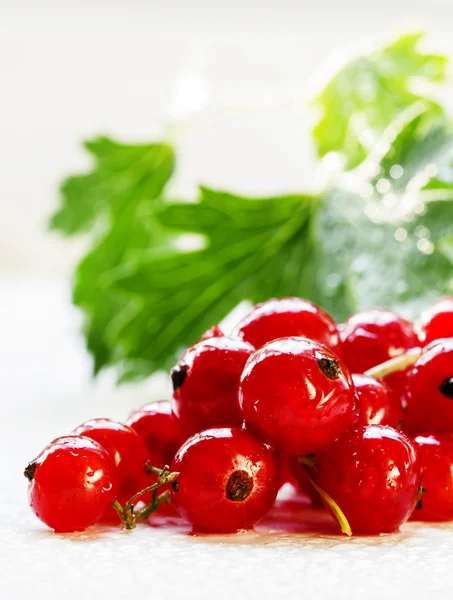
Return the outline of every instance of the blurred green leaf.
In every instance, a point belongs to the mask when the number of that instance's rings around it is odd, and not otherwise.
[[[114,360],[115,347],[108,343],[106,336],[111,321],[128,308],[129,300],[110,285],[109,274],[110,270],[128,260],[128,255],[139,249],[147,248],[152,244],[156,247],[163,243],[162,231],[151,215],[158,205],[163,188],[171,176],[174,166],[173,150],[166,144],[130,145],[119,144],[106,138],[100,138],[84,145],[96,159],[94,170],[87,174],[68,178],[62,185],[62,207],[52,218],[51,226],[67,234],[79,233],[95,226],[91,249],[78,266],[75,275],[73,298],[76,305],[83,309],[85,318],[84,326],[88,349],[93,354],[96,372]]]
[[[158,216],[161,225],[176,232],[189,232],[203,234],[205,241],[203,248],[192,251],[170,249],[162,253],[149,252],[141,254],[117,271],[117,287],[136,297],[135,311],[118,319],[110,331],[129,366],[136,360],[141,364],[148,364],[149,371],[170,365],[180,350],[198,339],[200,335],[214,323],[220,320],[244,298],[259,302],[276,295],[310,296],[313,278],[311,257],[314,250],[311,228],[314,214],[319,206],[319,198],[310,196],[299,195],[270,198],[247,198],[201,187],[199,201],[193,204],[177,203],[163,207]]]
[[[345,155],[347,168],[353,168],[363,161],[375,143],[379,135],[402,110],[420,100],[429,109],[425,115],[426,119],[437,118],[442,112],[441,106],[425,94],[421,95],[413,90],[411,84],[414,77],[430,83],[442,82],[445,78],[447,63],[446,57],[438,54],[426,54],[419,51],[418,46],[423,34],[418,32],[402,36],[387,46],[352,60],[336,73],[315,99],[314,104],[320,112],[320,116],[313,130],[313,134],[319,156],[323,157],[330,152],[341,152]]]
[[[50,227],[68,235],[88,231],[96,225],[101,225],[107,230],[113,217],[121,213],[131,197],[134,197],[134,203],[145,203],[159,197],[165,184],[171,176],[174,168],[174,157],[172,148],[166,144],[156,144],[130,145],[120,144],[106,137],[100,137],[94,140],[85,142],[84,146],[95,159],[94,169],[86,174],[73,176],[66,179],[61,186],[61,206],[52,217],[50,223]]]

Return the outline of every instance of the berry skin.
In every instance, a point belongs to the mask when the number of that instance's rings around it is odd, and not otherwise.
[[[73,433],[76,435],[85,436],[94,440],[104,448],[113,458],[117,473],[118,481],[118,488],[117,499],[122,505],[134,495],[154,482],[146,472],[146,465],[149,459],[149,455],[145,443],[135,431],[123,424],[109,419],[93,419],[79,426]],[[117,520],[117,515],[113,508],[108,508],[105,516]],[[140,500],[147,501],[149,497],[143,496]]]
[[[408,520],[416,504],[421,478],[420,466],[414,445],[406,435],[388,426],[376,425],[368,425],[349,429],[327,450],[320,465],[318,483],[321,488],[331,496],[343,512],[350,525],[353,533],[373,534],[394,532]]]
[[[343,358],[350,370],[355,373],[363,373],[367,370],[388,360],[404,353],[411,348],[419,346],[419,342],[412,324],[391,311],[378,309],[359,312],[347,320],[342,329],[343,349]]]
[[[236,340],[226,337],[212,337],[197,343],[184,352],[178,364],[172,369],[171,374],[174,389],[172,407],[183,428],[190,435],[211,427],[240,426],[242,422],[242,417],[237,398],[239,381],[244,365],[254,349],[250,344],[240,340]]]
[[[299,336],[315,340],[327,346],[340,354],[340,337],[338,328],[333,318],[320,308],[308,301],[298,298],[271,299],[261,304],[256,305],[253,309],[237,326],[232,335],[248,342],[258,349],[265,344],[278,338]]]
[[[398,397],[392,389],[384,382],[367,375],[359,374],[353,374],[352,377],[361,407],[361,413],[357,424],[364,425],[374,424],[387,425],[401,430],[403,416],[403,410]]]
[[[380,309],[362,311],[351,317],[342,328],[343,352],[343,359],[351,371],[355,373],[361,373],[390,359],[405,353],[409,349],[419,346],[419,341],[412,324],[391,311]],[[389,374],[384,381],[392,388],[399,398],[403,398],[407,380],[407,370]]]
[[[243,371],[239,391],[239,399],[247,428],[258,435],[277,452],[293,455],[302,455],[326,449],[345,429],[357,420],[358,402],[350,372],[338,356],[320,343],[303,338],[280,338],[267,344],[251,355]]]
[[[408,378],[406,399],[407,405],[405,420],[405,429],[413,434],[426,431],[453,433],[453,338],[436,340],[424,348],[422,354],[409,373]]]
[[[177,485],[172,487],[172,499],[180,516],[191,524],[194,532],[230,533],[249,529],[267,514],[274,502],[278,489],[279,478],[277,457],[269,448],[242,428],[214,428],[197,434],[188,440],[178,452],[171,466],[171,470],[178,472]]]
[[[419,457],[423,476],[422,484],[425,491],[421,497],[420,504],[412,515],[412,520],[429,521],[446,521],[453,520],[453,435],[438,433],[418,436],[413,440]]]
[[[36,459],[27,466],[24,473],[29,480],[29,502],[33,511],[40,520],[57,532],[67,532],[82,531],[99,521],[105,512],[115,499],[118,484],[115,466],[111,457],[103,447],[93,440],[76,436],[67,436],[56,439],[46,447]]]
[[[149,458],[153,466],[161,469],[166,465],[170,465],[177,451],[187,438],[182,429],[178,420],[172,412],[170,401],[159,401],[150,403],[137,409],[131,413],[126,423],[126,425],[135,431],[143,440],[147,446]]]
[[[417,329],[421,343],[427,345],[435,340],[443,338],[453,337],[453,297],[447,297],[440,300],[427,310],[423,312],[417,325]]]

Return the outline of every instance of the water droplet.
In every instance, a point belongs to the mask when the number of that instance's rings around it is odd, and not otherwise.
[[[423,226],[419,226],[415,229],[415,233],[417,237],[422,238],[427,238],[427,240],[430,236],[430,230]]]
[[[403,228],[398,228],[395,232],[394,236],[396,240],[401,242],[407,239],[407,230]]]
[[[386,194],[390,190],[391,186],[391,184],[388,179],[379,179],[376,186],[377,191],[382,194]]]
[[[404,169],[399,165],[393,165],[390,170],[390,176],[394,179],[396,180],[401,178],[404,172]]]
[[[429,255],[427,254],[432,254],[434,251],[434,244],[424,237],[417,242],[417,248],[423,253]]]

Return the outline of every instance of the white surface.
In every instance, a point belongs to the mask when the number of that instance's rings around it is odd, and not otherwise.
[[[87,418],[98,416],[125,417],[130,408],[146,401],[162,384],[114,390],[108,376],[94,386],[89,379],[89,359],[84,353],[81,338],[76,334],[79,318],[70,307],[68,286],[64,281],[3,278],[0,282],[0,356],[2,368],[2,417],[0,423],[0,596],[2,600],[38,599],[92,600],[101,596],[113,600],[125,598],[175,599],[250,598],[334,598],[338,600],[426,597],[451,598],[453,590],[453,526],[406,525],[400,534],[375,538],[354,538],[326,535],[315,537],[308,533],[290,533],[305,530],[296,513],[279,525],[269,521],[261,527],[258,534],[217,537],[190,537],[187,528],[151,528],[145,524],[132,533],[117,531],[96,531],[66,536],[52,534],[31,514],[26,501],[26,481],[22,474],[24,466],[50,439],[67,432]]]

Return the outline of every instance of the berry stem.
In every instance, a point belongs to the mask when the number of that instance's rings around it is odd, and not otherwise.
[[[174,482],[179,474],[176,472],[170,472],[167,465],[162,469],[153,468],[153,473],[158,475],[158,481],[135,494],[125,503],[124,508],[117,499],[113,502],[112,506],[127,530],[131,530],[135,528],[137,521],[145,519],[156,510],[162,504],[171,502],[171,497],[168,490],[157,497],[157,490],[162,486]],[[151,502],[138,512],[134,511],[134,502],[143,495],[152,491],[152,497]]]
[[[145,469],[146,473],[150,474],[154,474],[159,476],[162,473],[163,469],[160,469],[156,467],[148,460],[147,462],[146,460]]]
[[[311,455],[306,455],[306,456],[299,458],[299,462],[304,467],[311,484],[331,510],[339,525],[342,533],[350,537],[352,536],[352,531],[348,521],[345,515],[333,498],[315,482],[311,475],[311,470],[315,465],[315,461]]]
[[[401,371],[414,364],[421,355],[422,349],[417,347],[412,349],[401,355],[384,362],[366,371],[365,374],[376,378],[381,379],[394,372]]]
[[[352,535],[352,531],[348,521],[342,510],[332,497],[319,486],[316,483],[308,472],[308,477],[315,490],[319,493],[321,497],[327,504],[331,510],[338,522],[340,526],[341,532],[349,537],[353,536]]]
[[[168,489],[158,496],[156,495],[155,502],[151,502],[140,511],[136,515],[136,520],[145,520],[163,504],[171,504],[171,495]]]

